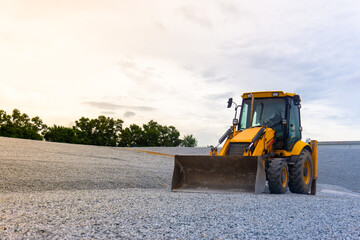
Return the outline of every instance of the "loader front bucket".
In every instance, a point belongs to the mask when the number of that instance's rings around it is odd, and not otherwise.
[[[172,190],[175,191],[198,192],[222,192],[226,191],[262,193],[265,189],[266,179],[265,172],[261,157],[253,156],[223,156],[175,155],[175,163],[172,181]]]

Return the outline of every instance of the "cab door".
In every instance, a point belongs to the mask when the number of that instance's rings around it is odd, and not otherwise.
[[[295,104],[294,100],[291,97],[289,100],[289,118],[288,127],[287,146],[287,150],[290,152],[297,141],[301,140],[302,136],[301,135],[301,131],[300,110],[300,104]]]

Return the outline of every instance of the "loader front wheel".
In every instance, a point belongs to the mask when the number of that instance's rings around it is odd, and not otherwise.
[[[307,149],[303,149],[294,165],[289,166],[289,174],[290,172],[289,185],[290,191],[293,193],[306,194],[310,192],[311,186],[313,173],[312,162],[311,154]]]
[[[281,159],[272,159],[267,170],[267,177],[268,181],[269,189],[271,193],[280,194],[282,194],[286,192],[288,188],[289,175],[287,163],[285,160]]]

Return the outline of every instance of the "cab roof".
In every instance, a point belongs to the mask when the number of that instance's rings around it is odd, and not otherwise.
[[[253,94],[254,98],[272,98],[283,97],[290,96],[288,97],[293,97],[297,94],[293,93],[285,93],[282,91],[262,91],[258,92],[251,92],[243,93],[242,98],[245,99],[251,98],[251,94]]]

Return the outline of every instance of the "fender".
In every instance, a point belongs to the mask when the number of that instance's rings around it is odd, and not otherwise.
[[[312,149],[311,149],[310,145],[300,140],[294,145],[294,146],[291,152],[291,156],[295,156],[300,154],[303,149],[305,148],[311,152],[309,153],[312,153]]]

